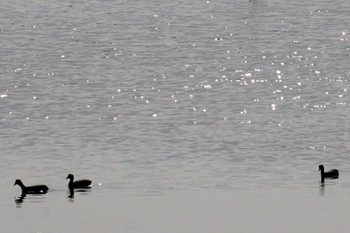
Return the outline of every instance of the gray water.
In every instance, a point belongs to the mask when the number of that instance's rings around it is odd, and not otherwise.
[[[293,207],[299,199],[308,204],[291,212],[301,228],[276,229],[286,232],[319,232],[335,229],[347,233],[350,227],[347,219],[350,189],[349,136],[350,117],[349,57],[350,2],[346,0],[326,1],[284,1],[278,0],[196,1],[111,1],[83,1],[5,0],[1,2],[0,49],[0,133],[1,141],[0,186],[1,200],[0,229],[4,232],[111,232],[274,232],[275,217],[280,216],[280,226],[296,223],[282,221],[289,216],[270,214],[282,211],[281,202],[275,202],[273,197],[292,200],[284,208]],[[88,192],[77,192],[73,198],[68,198],[66,175],[71,172],[78,178],[88,178],[94,181],[94,187]],[[18,177],[27,185],[44,183],[52,189],[47,195],[28,196],[19,203],[20,189],[12,185]],[[327,168],[339,168],[341,179],[327,182],[325,187],[319,185],[318,166],[321,162]],[[247,229],[243,223],[249,221],[252,214],[258,218],[265,202],[273,207],[263,216],[270,216],[264,223],[265,229],[257,222]],[[316,206],[327,202],[323,209],[329,216],[314,217],[312,223],[322,222],[326,228],[315,228],[302,213],[318,216],[320,210]],[[242,215],[236,215],[242,203],[255,203]],[[233,224],[230,216],[240,216],[242,225]],[[196,205],[200,199],[204,206],[200,211]],[[198,217],[202,211],[212,213],[207,216]],[[333,216],[331,223],[321,220]],[[213,202],[219,203],[215,213]],[[187,217],[195,220],[191,223],[186,221]]]

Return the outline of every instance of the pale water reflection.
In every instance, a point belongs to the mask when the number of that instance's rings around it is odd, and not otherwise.
[[[144,190],[134,190],[130,192],[111,190],[98,190],[87,195],[80,195],[65,202],[64,192],[56,192],[48,193],[46,199],[33,198],[24,199],[23,203],[16,203],[18,208],[8,209],[6,216],[10,217],[2,229],[5,232],[94,232],[98,230],[108,232],[142,232],[146,233],[177,232],[189,233],[196,232],[208,233],[215,232],[259,232],[263,233],[278,232],[315,232],[324,233],[332,230],[338,232],[348,232],[350,225],[348,218],[350,210],[346,204],[349,200],[349,189],[345,189],[339,184],[329,186],[326,195],[319,196],[317,192],[317,184],[304,188],[299,187],[271,188],[249,188],[225,190],[177,190],[162,192],[151,192]]]

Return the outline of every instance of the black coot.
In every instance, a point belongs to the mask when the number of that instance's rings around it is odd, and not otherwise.
[[[319,170],[321,173],[321,181],[324,182],[324,179],[335,179],[339,178],[339,171],[337,169],[333,169],[326,172],[324,171],[324,167],[323,165],[319,165]]]
[[[69,174],[66,179],[69,179],[70,180],[68,184],[68,188],[71,189],[91,188],[92,181],[90,180],[85,180],[87,179],[82,180],[74,181],[74,176],[71,174]]]
[[[14,184],[15,185],[19,185],[21,187],[22,191],[22,195],[29,194],[43,194],[47,193],[49,189],[46,185],[42,185],[26,186],[23,183],[20,179],[17,179]]]

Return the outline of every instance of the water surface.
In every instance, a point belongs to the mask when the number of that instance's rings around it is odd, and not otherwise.
[[[326,232],[346,232],[350,229],[347,219],[350,187],[349,144],[349,41],[350,3],[344,0],[322,1],[239,0],[235,1],[78,1],[19,1],[3,1],[1,8],[1,27],[0,130],[1,144],[0,186],[2,213],[0,227],[6,232],[59,232],[94,232],[98,230],[132,232],[230,232],[234,231],[265,232],[281,231]],[[27,185],[43,183],[53,189],[46,196],[28,196],[18,203],[20,190],[12,184],[19,178]],[[96,184],[90,192],[78,192],[70,199],[65,178],[69,172],[78,178],[90,178]],[[317,168],[322,162],[327,169],[337,167],[340,171],[340,179],[327,182],[324,187],[320,186]]]

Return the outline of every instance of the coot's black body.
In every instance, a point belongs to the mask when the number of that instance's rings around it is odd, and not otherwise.
[[[15,185],[19,185],[21,187],[22,191],[22,195],[31,194],[43,194],[47,193],[49,189],[46,185],[42,185],[26,186],[23,183],[20,179],[17,179],[14,184]]]
[[[82,189],[91,188],[92,181],[90,180],[85,179],[83,180],[74,181],[74,176],[71,174],[69,174],[66,179],[68,179],[70,180],[68,184],[68,188],[71,189]]]
[[[321,173],[321,181],[324,182],[324,179],[335,179],[339,178],[339,171],[337,169],[333,169],[326,172],[324,171],[324,167],[323,165],[319,165],[319,170]]]

